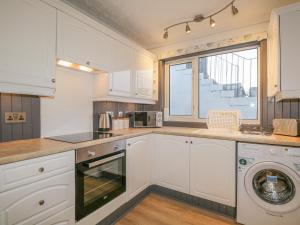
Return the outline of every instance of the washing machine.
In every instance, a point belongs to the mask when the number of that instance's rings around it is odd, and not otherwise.
[[[237,172],[237,222],[246,225],[300,225],[300,148],[266,145],[243,143],[238,143]]]

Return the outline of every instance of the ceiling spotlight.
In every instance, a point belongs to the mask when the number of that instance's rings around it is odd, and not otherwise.
[[[163,36],[164,39],[168,39],[168,30],[166,29]]]
[[[238,14],[239,11],[238,10],[236,6],[234,6],[233,2],[232,4],[232,8],[231,6],[232,10],[232,14],[234,15]]]
[[[212,28],[215,27],[216,23],[212,18],[211,16],[210,19],[210,25]]]
[[[188,35],[191,31],[191,29],[188,23],[186,23],[186,32]]]

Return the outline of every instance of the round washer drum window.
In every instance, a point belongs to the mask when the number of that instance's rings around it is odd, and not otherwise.
[[[289,202],[294,198],[295,194],[295,187],[293,181],[284,173],[280,171],[273,169],[264,169],[255,174],[253,181],[253,187],[257,195],[263,200],[268,203],[277,205],[281,205],[285,204]]]

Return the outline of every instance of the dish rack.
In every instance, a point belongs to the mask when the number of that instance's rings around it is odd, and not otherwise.
[[[238,131],[240,128],[240,111],[219,111],[213,110],[215,111],[209,111],[208,114],[208,118],[207,123],[208,129],[214,129],[227,130],[231,130]]]

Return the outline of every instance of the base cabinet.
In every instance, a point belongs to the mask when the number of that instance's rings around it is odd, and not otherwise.
[[[156,142],[154,159],[155,161],[155,176],[154,174],[155,183],[161,186],[185,193],[189,193],[189,138],[187,137],[166,135],[155,135]]]
[[[75,208],[74,206],[67,209],[63,210],[59,213],[53,216],[48,218],[41,222],[36,224],[37,225],[74,225],[75,212]]]
[[[219,140],[199,138],[191,138],[190,153],[190,194],[199,197],[230,206],[235,207],[236,201],[235,195],[236,195],[236,178],[235,165],[236,147],[234,141]]]
[[[0,189],[0,225],[30,225],[34,224],[47,225],[52,225],[56,224],[63,225],[68,225],[75,224],[75,169],[74,171],[75,156],[74,151],[64,153],[60,153],[55,155],[47,156],[0,166],[0,177],[5,179],[7,174],[14,176],[18,176],[20,180],[27,177],[41,177],[29,183],[22,183],[13,186],[9,189]],[[18,171],[21,162],[24,173],[19,171],[19,175],[16,173],[10,173],[15,170]],[[68,166],[70,162],[74,165],[66,171],[58,174],[53,173],[54,172],[64,171]],[[53,163],[58,163],[60,166],[56,166],[56,170],[53,170]],[[59,161],[60,157],[64,161]],[[48,176],[51,172],[53,176]]]
[[[151,154],[153,146],[152,143],[152,135],[146,135],[127,140],[127,171],[128,183],[127,187],[128,197],[128,201],[134,197],[149,186],[150,182],[151,172]]]

